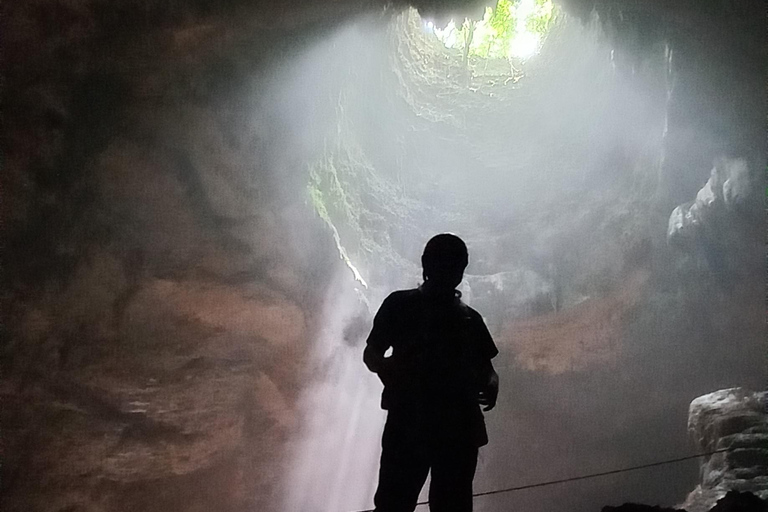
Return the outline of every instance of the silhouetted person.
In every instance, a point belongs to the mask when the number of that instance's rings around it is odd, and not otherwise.
[[[378,488],[374,500],[377,512],[413,512],[430,468],[432,474],[429,499],[431,512],[467,512],[472,510],[472,486],[479,448],[488,442],[481,405],[486,412],[495,406],[498,390],[498,377],[491,363],[498,351],[480,314],[462,302],[457,289],[468,262],[467,247],[461,239],[451,234],[439,234],[427,243],[422,258],[424,284],[415,289],[396,291],[386,298],[376,315],[364,354],[364,362],[371,371],[377,373],[384,385],[381,408],[389,410],[383,436]],[[385,353],[391,346],[392,354],[385,358]]]

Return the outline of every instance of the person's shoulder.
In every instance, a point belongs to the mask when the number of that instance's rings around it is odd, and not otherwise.
[[[471,306],[462,302],[462,306],[464,309],[465,313],[469,319],[473,324],[480,324],[485,325],[485,319],[481,313],[477,310]]]
[[[469,320],[469,324],[481,348],[482,354],[489,359],[494,358],[499,352],[490,333],[483,317],[478,311],[462,302],[461,304],[465,309],[465,313]]]
[[[391,293],[386,297],[382,303],[379,311],[386,315],[393,315],[397,316],[403,311],[408,311],[413,309],[418,299],[419,293],[418,289],[410,289],[408,290],[398,290]]]
[[[394,291],[386,298],[384,302],[390,305],[401,304],[408,303],[418,299],[420,293],[419,292],[418,287],[414,289],[398,290]]]
[[[484,323],[484,319],[482,315],[476,310],[467,304],[460,300],[461,309],[462,308],[469,319],[473,321],[478,321]]]

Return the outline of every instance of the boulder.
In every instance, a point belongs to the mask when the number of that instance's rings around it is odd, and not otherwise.
[[[743,492],[748,491],[763,499],[768,499],[768,411],[766,407],[767,392],[752,392],[739,387],[720,390],[697,398],[690,404],[688,427],[700,452],[712,453],[704,458],[701,467],[701,482],[687,498],[683,506],[690,512],[703,512],[711,509],[718,500],[724,497],[731,491]],[[722,510],[738,510],[742,509],[722,508]],[[736,499],[732,496],[726,503]]]
[[[768,502],[759,498],[750,492],[729,491],[724,497],[720,499],[710,512],[768,512]]]

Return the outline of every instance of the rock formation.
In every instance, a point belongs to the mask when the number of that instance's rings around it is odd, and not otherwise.
[[[768,501],[762,499],[750,492],[742,492],[733,490],[727,492],[708,512],[764,512],[768,511]],[[602,508],[602,512],[687,512],[686,510],[677,508],[665,508],[640,504],[627,503],[617,507],[607,506]]]
[[[731,491],[748,491],[763,499],[768,499],[768,392],[751,392],[741,388],[730,388],[702,396],[693,401],[690,406],[688,426],[698,449],[705,453],[721,450],[726,450],[705,457],[701,467],[701,481],[682,506],[690,512],[704,512],[711,509],[717,501]]]
[[[602,512],[765,512],[768,507],[768,392],[753,392],[740,388],[730,388],[717,391],[697,398],[691,402],[689,410],[688,429],[699,451],[708,454],[704,457],[700,467],[701,482],[677,508],[662,508],[655,506],[628,503],[618,507],[605,506]]]
[[[727,493],[723,498],[719,499],[715,506],[709,512],[768,512],[768,500],[761,499],[750,492],[741,492],[733,490]]]

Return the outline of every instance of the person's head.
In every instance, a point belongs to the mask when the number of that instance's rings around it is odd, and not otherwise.
[[[423,274],[424,280],[436,289],[452,290],[461,283],[464,271],[468,263],[468,253],[466,245],[458,236],[448,233],[436,235],[427,242],[422,257]]]

